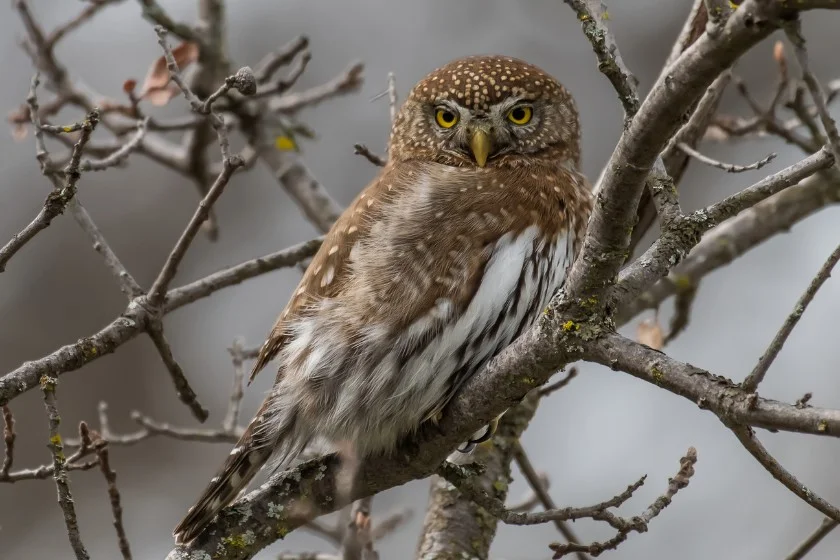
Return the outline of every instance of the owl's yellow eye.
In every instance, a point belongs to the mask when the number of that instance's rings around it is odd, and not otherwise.
[[[442,127],[447,129],[453,127],[458,121],[458,116],[453,112],[445,108],[438,108],[436,112],[435,118],[438,125]]]
[[[527,106],[516,106],[507,115],[508,120],[517,125],[524,125],[531,121],[533,112],[531,107]]]

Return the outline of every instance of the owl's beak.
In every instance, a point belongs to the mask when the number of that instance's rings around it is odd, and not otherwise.
[[[490,151],[491,143],[490,138],[485,130],[477,129],[472,134],[470,141],[470,148],[474,156],[476,162],[479,167],[485,167]]]

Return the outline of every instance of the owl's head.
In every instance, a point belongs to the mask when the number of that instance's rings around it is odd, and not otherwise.
[[[517,59],[499,56],[474,56],[455,60],[429,74],[413,88],[395,120],[391,134],[389,158],[395,161],[420,160],[464,167],[516,166],[542,159],[567,161],[578,167],[580,134],[577,111],[570,93],[553,78],[537,67]]]

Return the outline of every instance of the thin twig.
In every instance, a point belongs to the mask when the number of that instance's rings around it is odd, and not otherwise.
[[[389,111],[390,117],[390,121],[393,125],[397,114],[398,108],[398,97],[396,87],[396,80],[394,72],[388,72]]]
[[[364,66],[360,61],[352,64],[342,73],[326,83],[298,93],[291,93],[271,100],[269,104],[270,109],[275,112],[289,114],[295,113],[305,107],[312,107],[323,101],[332,97],[356,91],[361,85]]]
[[[505,509],[504,504],[470,481],[469,473],[465,469],[446,463],[439,468],[438,473],[459,489],[460,492],[483,507],[490,513],[506,524],[519,525],[539,524],[557,520],[573,520],[587,518],[605,522],[617,531],[616,537],[602,543],[597,542],[586,545],[574,543],[554,543],[549,547],[555,552],[554,559],[573,552],[588,552],[596,556],[608,549],[613,549],[626,540],[630,532],[646,532],[650,521],[655,517],[670,503],[673,496],[677,491],[686,486],[694,471],[693,466],[697,459],[696,450],[690,447],[686,455],[680,461],[681,466],[677,476],[669,480],[668,490],[644,511],[641,515],[630,518],[620,517],[608,510],[624,504],[645,481],[645,476],[630,486],[623,492],[604,502],[588,507],[555,509],[534,513],[518,513]]]
[[[663,151],[662,158],[668,169],[676,169],[680,167],[680,160],[686,157],[685,152],[675,147],[680,142],[694,147],[702,137],[710,124],[724,92],[732,79],[732,70],[726,70],[713,82],[698,103],[687,123],[680,128]]]
[[[578,369],[575,367],[571,367],[567,375],[559,381],[552,383],[541,388],[538,393],[541,398],[543,398],[563,388],[571,382],[578,374]]]
[[[76,16],[69,21],[52,31],[46,39],[46,43],[51,51],[58,42],[70,32],[76,29],[94,17],[99,11],[108,6],[122,2],[124,0],[96,0],[95,2],[91,2]]]
[[[235,443],[242,434],[245,428],[237,427],[230,432],[223,430],[204,430],[190,429],[174,427],[166,423],[159,423],[142,414],[134,410],[131,414],[132,419],[140,425],[144,427],[149,433],[143,437],[154,435],[162,435],[176,439],[190,441]]]
[[[71,344],[66,345],[39,359],[28,361],[0,378],[0,405],[4,405],[20,394],[38,386],[38,381],[43,374],[57,375],[76,370],[87,364],[113,352],[120,346],[145,331],[145,326],[150,319],[159,319],[158,313],[153,314],[147,306],[129,305],[125,312],[98,331]],[[283,267],[294,266],[297,262],[314,254],[322,242],[321,237],[266,256],[251,260],[170,291],[165,301],[164,314],[210,295],[223,288]]]
[[[201,422],[205,421],[209,414],[208,410],[201,405],[189,383],[182,368],[175,359],[170,346],[164,335],[161,321],[152,319],[148,324],[146,329],[165,365],[173,382],[178,398],[189,407],[194,417]]]
[[[630,520],[630,526],[624,529],[619,529],[615,537],[603,542],[595,542],[588,545],[563,544],[557,543],[549,546],[555,553],[552,559],[558,559],[569,553],[584,550],[597,557],[604,551],[614,549],[626,539],[630,531],[645,532],[650,521],[661,513],[671,502],[676,493],[687,486],[694,473],[694,465],[697,460],[697,454],[694,448],[690,447],[685,455],[680,461],[680,468],[677,474],[668,480],[668,487],[665,493],[657,498],[641,515]]]
[[[801,22],[797,20],[787,24],[785,28],[786,34],[793,44],[797,60],[802,70],[803,80],[808,88],[827,137],[830,148],[835,157],[835,164],[840,170],[840,134],[836,123],[830,114],[827,108],[825,95],[821,86],[810,69],[805,39],[801,32]]]
[[[386,165],[386,160],[380,156],[371,152],[367,146],[363,144],[354,144],[354,153],[361,156],[365,157],[368,161],[377,166],[382,167]]]
[[[237,156],[227,159],[222,171],[205,197],[201,201],[187,226],[169,256],[149,291],[149,303],[154,306],[160,305],[164,299],[167,288],[177,271],[179,265],[200,228],[202,223],[207,219],[210,210],[215,202],[222,194],[235,170],[244,163]]]
[[[639,97],[636,91],[638,80],[627,68],[619,52],[613,35],[606,25],[605,9],[601,1],[573,0],[564,0],[575,12],[581,24],[584,34],[591,44],[598,60],[598,68],[610,81],[618,95],[625,112],[625,121],[631,120],[640,107]]]
[[[530,485],[539,501],[545,510],[552,510],[556,509],[556,505],[547,490],[547,485],[544,484],[534,468],[526,452],[520,443],[516,443],[514,453],[514,457],[523,475]],[[580,543],[581,541],[568,524],[560,520],[553,520],[556,527],[566,540],[570,544]],[[583,552],[579,550],[576,554],[578,560],[585,560],[589,557]],[[563,381],[568,382],[575,372],[574,368]]]
[[[677,145],[683,152],[703,163],[730,173],[739,173],[747,171],[760,169],[777,157],[777,153],[771,153],[759,160],[751,164],[743,165],[732,164],[719,161],[705,155],[683,142],[679,142]]]
[[[49,440],[49,445],[53,458],[53,477],[57,486],[58,501],[62,509],[70,543],[78,560],[89,560],[89,556],[81,540],[73,499],[70,489],[66,466],[67,461],[64,454],[62,438],[59,432],[60,418],[56,403],[56,394],[57,378],[46,376],[41,377],[40,382],[44,397],[44,401],[49,420],[50,435]]]
[[[519,512],[529,512],[533,510],[541,504],[540,498],[535,491],[531,489],[523,495],[520,501],[508,504],[506,502],[506,508],[512,511]],[[540,486],[544,488],[547,491],[550,487],[550,480],[546,473],[542,472],[537,473],[537,480]]]
[[[674,313],[670,321],[668,333],[664,340],[664,344],[668,344],[686,329],[689,323],[692,307],[698,292],[699,283],[690,283],[679,288],[676,295],[674,305]]]
[[[120,165],[125,162],[129,155],[139,148],[146,134],[149,121],[149,117],[138,122],[136,133],[131,139],[105,158],[96,160],[89,159],[83,160],[79,168],[83,171],[102,171]]]
[[[680,219],[678,226],[667,231],[639,258],[620,272],[618,282],[611,291],[610,298],[625,305],[637,297],[647,285],[664,276],[689,251],[698,243],[701,235],[713,227],[777,193],[794,185],[816,173],[832,166],[835,158],[824,148],[814,154],[780,171],[761,180],[749,187],[716,203]]]
[[[815,107],[806,107],[805,102],[805,95],[807,87],[801,84],[796,87],[793,97],[788,105],[799,120],[798,125],[806,128],[813,141],[817,142],[820,144],[825,144],[827,140],[821,131],[814,117],[817,111]]]
[[[169,291],[166,296],[163,310],[168,313],[176,309],[210,295],[223,288],[239,284],[244,281],[281,268],[294,266],[299,262],[312,256],[316,253],[323,241],[323,237],[319,237],[261,257],[256,258],[217,272],[206,277]]]
[[[16,435],[14,428],[15,422],[11,409],[7,404],[2,407],[2,412],[4,423],[3,437],[4,439],[4,458],[2,466],[0,469],[0,480],[8,477],[10,471],[14,461],[14,446]]]
[[[259,90],[254,94],[253,98],[261,98],[271,96],[281,95],[293,87],[305,71],[312,57],[311,53],[305,49],[299,58],[297,58],[296,64],[291,68],[286,76],[276,80],[276,82],[270,86]]]
[[[683,262],[669,272],[668,276],[649,286],[639,296],[625,300],[616,319],[617,325],[622,325],[646,309],[656,308],[666,299],[672,295],[696,286],[704,276],[721,267],[725,266],[772,236],[789,231],[791,227],[819,210],[840,202],[840,191],[836,187],[834,172],[822,175],[815,175],[801,182],[796,189],[788,189],[771,196],[708,232]]]
[[[241,166],[241,158],[231,155],[228,135],[224,119],[221,115],[212,110],[212,103],[234,87],[244,95],[253,95],[256,91],[256,80],[250,68],[246,67],[241,68],[236,74],[225,79],[224,84],[203,103],[191,90],[182,76],[171,49],[168,45],[166,39],[167,32],[163,26],[156,26],[155,31],[158,36],[158,42],[162,49],[172,81],[176,83],[193,110],[197,113],[207,115],[218,136],[223,159],[230,165],[236,163],[235,167]]]
[[[550,522],[557,520],[574,520],[588,518],[605,521],[616,529],[623,528],[627,525],[627,521],[607,511],[610,508],[618,507],[630,499],[635,491],[644,484],[645,476],[627,487],[627,489],[606,501],[591,506],[576,508],[570,507],[533,513],[518,513],[507,510],[502,502],[471,482],[469,471],[447,462],[438,469],[438,474],[456,487],[461,493],[481,506],[504,523],[512,525],[532,525]]]
[[[41,465],[37,467],[29,469],[23,469],[9,472],[6,476],[0,476],[0,482],[5,483],[14,483],[29,480],[44,480],[54,476],[54,465]],[[98,464],[98,459],[94,459],[82,462],[67,462],[66,467],[66,472],[75,471],[86,471],[96,467]]]
[[[255,66],[254,74],[257,82],[261,84],[267,82],[280,67],[290,64],[295,57],[309,46],[309,40],[307,36],[302,35],[293,39],[275,51],[268,54]]]
[[[121,500],[119,491],[116,484],[116,473],[110,466],[108,450],[108,445],[106,441],[102,440],[95,443],[95,448],[99,463],[100,468],[107,483],[107,488],[113,516],[113,524],[117,534],[120,551],[124,560],[132,560],[129,543],[127,539],[123,523]]]
[[[142,294],[143,290],[121,262],[78,198],[74,198],[69,205],[70,209],[76,221],[89,237],[95,250],[101,254],[108,269],[116,279],[120,286],[121,290],[130,300]]]
[[[65,180],[63,185],[58,185],[46,198],[41,210],[32,222],[0,249],[0,273],[4,270],[7,262],[29,241],[38,233],[48,227],[54,218],[63,213],[69,203],[75,196],[80,175],[80,161],[84,150],[91,137],[92,133],[99,121],[99,112],[95,108],[80,125],[81,135],[74,145],[70,160],[64,171]],[[45,175],[51,173],[49,156],[45,146],[39,118],[36,91],[39,80],[37,74],[32,80],[28,101],[35,130],[36,146],[36,156]]]
[[[795,305],[793,310],[788,316],[767,349],[761,357],[758,363],[742,384],[744,391],[754,392],[763,379],[767,371],[781,350],[789,336],[798,323],[810,303],[820,288],[831,275],[831,271],[840,259],[840,245],[838,245],[821,267]]]
[[[785,557],[785,560],[800,560],[806,556],[817,544],[837,527],[840,523],[830,518],[824,518],[818,528],[793,550],[789,555]]]
[[[246,358],[245,349],[242,344],[241,340],[237,338],[229,349],[232,359],[234,372],[232,389],[230,395],[228,407],[226,415],[222,425],[223,430],[232,433],[237,425],[240,411],[241,402],[244,395],[243,388],[244,370],[243,363]]]
[[[155,0],[140,0],[143,7],[143,16],[153,22],[164,28],[175,35],[184,40],[194,42],[203,45],[203,38],[198,32],[188,25],[174,21]]]
[[[150,290],[148,300],[152,306],[159,306],[162,302],[169,283],[175,275],[177,268],[201,226],[208,218],[213,205],[227,185],[231,176],[244,162],[240,156],[231,156],[228,136],[223,117],[212,110],[212,102],[232,87],[237,87],[243,94],[250,95],[256,91],[256,81],[250,69],[246,67],[239,70],[236,75],[226,78],[224,85],[203,104],[191,90],[183,79],[171,50],[166,41],[166,33],[164,27],[158,26],[154,29],[158,36],[158,42],[163,50],[171,78],[179,87],[194,111],[198,113],[208,115],[212,124],[218,135],[223,161],[222,169],[213,185],[206,194],[172,251]]]
[[[65,463],[65,470],[69,472],[75,470],[88,470],[98,465],[99,463],[98,459],[84,462],[78,462],[84,457],[94,452],[93,443],[89,431],[85,422],[81,422],[79,426],[79,432],[80,436],[78,441],[73,442],[66,440],[65,445],[78,447],[76,451],[68,457]],[[52,465],[42,465],[36,468],[4,473],[0,470],[0,482],[4,482],[13,483],[24,480],[40,480],[48,478],[54,475],[55,467]]]
[[[802,483],[791,473],[787,470],[772,456],[755,436],[754,431],[749,426],[740,426],[726,423],[741,443],[750,453],[774,478],[813,508],[834,520],[840,522],[840,510],[826,501]]]

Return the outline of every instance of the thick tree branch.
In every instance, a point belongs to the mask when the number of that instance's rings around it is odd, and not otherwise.
[[[722,32],[714,37],[706,32],[684,52],[671,67],[671,71],[660,77],[619,141],[602,178],[593,214],[582,245],[581,253],[567,280],[567,289],[576,301],[599,301],[603,306],[605,292],[613,283],[626,255],[643,185],[657,157],[681,122],[682,115],[724,69],[728,67],[747,49],[768,35],[778,24],[782,9],[778,3],[746,0],[738,10],[728,19]]]
[[[712,205],[680,220],[665,231],[644,254],[621,272],[617,283],[610,292],[610,303],[614,305],[630,302],[648,286],[667,274],[669,270],[679,263],[684,257],[699,241],[700,235],[712,227],[782,190],[793,186],[810,176],[833,165],[834,159],[831,153],[824,149],[780,171],[761,180],[747,188]]]
[[[145,331],[146,322],[154,318],[141,296],[131,301],[123,314],[96,333],[73,344],[66,345],[35,361],[28,361],[0,378],[0,406],[4,405],[17,396],[37,386],[41,375],[55,376],[79,369],[88,363],[113,352],[124,343]],[[293,266],[298,262],[313,255],[323,240],[319,238],[269,255],[240,264],[179,288],[170,291],[165,299],[163,312],[166,313],[210,295],[223,288],[280,268]]]
[[[667,355],[614,333],[610,333],[596,340],[585,352],[586,359],[627,373],[685,398],[695,403],[702,409],[711,411],[729,425],[751,426],[760,428],[835,437],[840,437],[840,410],[813,407],[799,408],[793,405],[759,397],[753,393],[746,392],[733,381],[688,364],[677,361]]]
[[[479,504],[464,496],[448,482],[438,475],[431,478],[431,491],[418,551],[417,558],[487,558],[496,530],[498,518]],[[530,423],[539,403],[538,395],[532,394],[511,410],[507,411],[500,421],[496,432],[488,443],[477,446],[468,459],[482,465],[482,472],[469,482],[479,488],[495,501],[503,504],[506,498],[511,477],[511,462],[518,439]]]
[[[746,252],[775,235],[788,231],[795,224],[829,205],[840,203],[840,176],[832,171],[818,174],[802,181],[798,186],[775,194],[708,232],[683,262],[673,268],[667,277],[660,280],[634,299],[629,299],[620,306],[616,323],[621,326],[645,309],[654,308],[670,296],[695,287],[704,276],[732,262]]]

